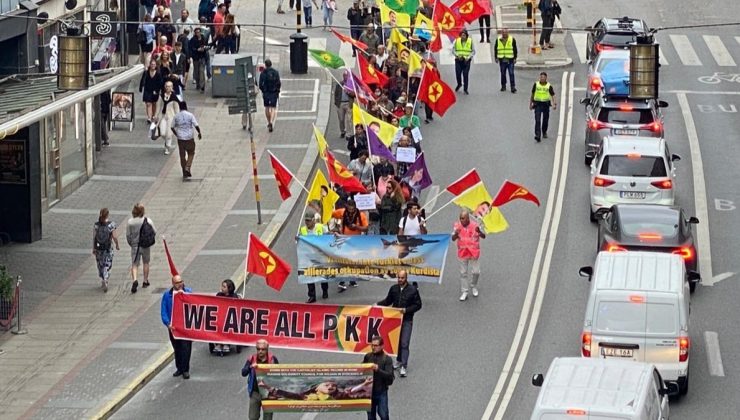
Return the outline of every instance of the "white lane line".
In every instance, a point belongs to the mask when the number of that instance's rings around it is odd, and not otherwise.
[[[454,65],[455,60],[454,56],[452,52],[452,43],[447,36],[442,36],[442,48],[439,52],[439,65]]]
[[[339,50],[339,55],[343,60],[345,62],[345,66],[349,69],[354,69],[356,64],[356,58],[352,56],[352,47],[349,43],[341,42]]]
[[[564,108],[561,107],[557,138],[550,187],[546,206],[535,256],[524,301],[513,340],[502,370],[481,420],[490,420],[494,409],[502,395],[502,391],[507,380],[515,357],[517,356],[519,347],[524,329],[527,325],[527,317],[531,307],[532,299],[535,289],[551,219],[557,182],[557,177],[561,164],[562,139],[564,115]],[[565,102],[565,90],[568,72],[564,72],[562,78],[561,105]]]
[[[432,197],[432,199],[424,204],[424,208],[427,214],[431,214],[436,206],[437,199],[440,189],[439,185],[432,185],[427,193],[427,197]]]
[[[311,37],[309,40],[308,47],[309,49],[326,50],[326,44],[327,40],[324,38]],[[309,57],[308,62],[308,67],[321,67],[315,60]]]
[[[736,36],[734,37],[737,43],[740,44],[740,36]]]
[[[669,65],[668,61],[667,60],[664,55],[663,50],[659,48],[659,63],[662,65]]]
[[[701,154],[696,128],[689,103],[685,93],[678,93],[677,97],[681,111],[684,119],[690,147],[693,172],[694,198],[695,200],[695,214],[699,218],[700,222],[697,228],[697,236],[699,252],[699,266],[702,278],[701,284],[705,286],[712,286],[713,282],[709,228],[709,220],[707,204],[705,179]]]
[[[224,249],[206,250],[202,250],[196,255],[201,256],[225,256],[242,255],[246,255],[246,247],[243,249]]]
[[[671,34],[669,37],[682,63],[683,64],[689,66],[700,66],[702,63],[693,48],[688,38],[688,36],[684,35]]]
[[[580,63],[586,63],[587,61],[586,55],[587,41],[587,33],[575,32],[570,34],[571,36],[578,54],[579,59]]]
[[[478,64],[489,64],[493,63],[492,54],[492,44],[488,43],[477,43],[476,48],[476,53],[473,59],[473,63]]]
[[[703,35],[703,38],[708,48],[708,49],[719,66],[730,66],[735,67],[736,63],[727,49],[719,36],[707,35]]]
[[[706,350],[707,354],[710,375],[714,376],[725,377],[724,372],[720,349],[719,341],[717,332],[709,331],[705,331]]]
[[[505,394],[495,417],[496,420],[502,420],[517,384],[531,345],[538,321],[548,281],[552,258],[554,251],[564,199],[565,185],[567,178],[570,146],[573,118],[573,91],[568,89],[568,108],[567,112],[568,118],[564,137],[562,138],[563,152],[562,160],[563,164],[560,174],[557,199],[554,210],[546,254],[541,273],[538,289],[524,342]],[[562,118],[564,106],[561,110],[561,119],[559,125],[558,141],[561,141],[561,133],[564,122]],[[569,86],[573,86],[575,73],[571,71]],[[565,103],[561,97],[561,106]],[[564,92],[566,84],[562,83]]]
[[[309,147],[309,144],[270,144],[267,146],[271,149],[304,149]]]
[[[665,94],[683,94],[700,95],[704,94],[709,95],[740,95],[740,91],[707,91],[685,90],[664,90],[660,92],[662,92]],[[586,91],[586,87],[574,87],[573,90],[577,92],[581,92]]]

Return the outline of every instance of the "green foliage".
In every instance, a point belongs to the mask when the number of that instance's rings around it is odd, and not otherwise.
[[[13,299],[12,298],[14,282],[14,278],[8,274],[6,266],[0,264],[0,299],[7,300]]]

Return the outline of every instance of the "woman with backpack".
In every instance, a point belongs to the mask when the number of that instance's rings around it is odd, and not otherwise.
[[[108,219],[110,211],[106,208],[101,208],[98,221],[94,224],[93,241],[93,247],[92,252],[96,259],[99,276],[101,279],[101,286],[106,293],[108,289],[108,282],[113,260],[113,252],[112,245],[115,243],[116,250],[120,250],[116,231],[117,225]]]
[[[131,293],[136,293],[138,286],[138,267],[140,262],[143,262],[143,273],[144,279],[142,287],[145,288],[149,286],[150,252],[150,247],[153,246],[156,240],[156,230],[153,224],[149,218],[144,216],[145,212],[144,206],[137,202],[132,209],[132,218],[128,220],[126,237],[128,243],[131,247],[131,274],[133,282],[131,289]]]

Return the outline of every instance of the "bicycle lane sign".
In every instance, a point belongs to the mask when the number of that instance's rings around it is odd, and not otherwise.
[[[740,83],[740,74],[734,73],[736,74],[731,73],[715,72],[714,74],[707,76],[701,76],[697,78],[698,81],[705,84],[718,84],[722,82],[736,83]]]

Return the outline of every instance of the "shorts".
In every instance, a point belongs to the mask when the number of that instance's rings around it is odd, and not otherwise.
[[[151,53],[153,50],[154,46],[154,42],[150,43],[144,44],[140,44],[141,50],[142,52],[147,53]]]
[[[263,96],[263,103],[264,107],[276,107],[278,101],[279,93],[264,93]]]
[[[144,260],[143,261],[144,264],[149,264],[150,260],[150,248],[136,247],[131,247],[131,254],[132,266],[138,266],[140,261]],[[138,249],[138,254],[136,253]]]

